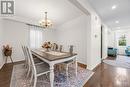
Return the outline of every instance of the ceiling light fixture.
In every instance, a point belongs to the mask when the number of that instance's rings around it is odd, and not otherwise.
[[[112,11],[113,10],[117,8],[117,5],[113,5],[112,7]]]
[[[115,21],[115,23],[119,23],[119,21]]]
[[[48,28],[52,27],[52,21],[47,18],[47,12],[45,12],[45,19],[41,21],[40,22],[40,26],[45,27],[43,28]]]

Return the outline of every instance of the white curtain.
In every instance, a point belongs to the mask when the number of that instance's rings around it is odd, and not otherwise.
[[[43,36],[42,29],[38,27],[34,26],[29,26],[30,30],[30,47],[33,48],[40,48],[43,42]]]

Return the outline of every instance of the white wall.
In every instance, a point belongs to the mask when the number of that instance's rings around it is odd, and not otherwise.
[[[110,29],[108,29],[108,47],[115,47],[115,31],[114,31]]]
[[[29,36],[28,31],[29,33],[28,26],[26,24],[10,20],[4,20],[3,27],[4,25],[4,30],[3,31],[4,35],[3,38],[5,46],[7,44],[8,44],[13,47],[13,50],[12,57],[14,61],[19,61],[24,60],[24,57],[22,52],[21,45],[26,44],[24,45],[28,45],[29,41],[28,43],[29,39]],[[8,62],[10,61],[9,59]]]
[[[90,46],[86,49],[88,50],[87,53],[88,54],[87,63],[88,69],[92,69],[96,67],[101,61],[101,21],[99,17],[88,2],[87,0],[76,0],[90,13],[91,17],[91,28],[88,29],[88,31],[90,35],[87,37],[89,37],[88,41],[89,39],[88,45]]]
[[[91,43],[90,47],[91,45],[91,50],[89,54],[91,54],[91,56],[89,60],[88,61],[88,68],[91,69],[95,68],[101,61],[101,22],[99,18],[96,14],[91,14]]]
[[[2,49],[3,45],[2,47],[3,43],[3,21],[0,17],[0,70],[4,63],[3,61],[5,60],[3,60]]]
[[[82,63],[87,65],[88,69],[92,69],[96,67],[101,61],[101,22],[98,16],[93,15],[89,16],[84,15],[80,17],[79,17],[64,24],[58,28],[57,33],[59,40],[58,38],[58,42],[67,48],[68,46],[65,45],[71,45],[71,44],[75,46],[76,49],[75,49],[78,54],[78,61]],[[105,47],[105,51],[107,51],[106,49]],[[96,20],[95,18],[96,16]],[[106,54],[105,55],[106,57]]]
[[[103,59],[107,58],[107,54],[108,42],[108,30],[109,28],[105,25],[103,25],[102,34],[102,42],[103,40],[102,47],[102,54],[103,52],[102,57]]]
[[[58,27],[57,31],[58,39],[58,43],[63,45],[64,46],[64,50],[69,51],[67,48],[69,48],[69,45],[73,45],[75,46],[74,48],[74,52],[75,50],[78,54],[78,61],[84,64],[87,64],[87,30],[90,25],[89,20],[90,22],[90,18],[88,16],[84,15],[80,17],[79,17],[68,22],[64,24],[59,27]]]
[[[50,41],[54,43],[55,41],[56,43],[58,38],[57,37],[56,29],[43,29],[43,42],[48,41]]]

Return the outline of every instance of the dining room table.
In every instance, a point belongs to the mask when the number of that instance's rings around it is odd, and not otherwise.
[[[49,66],[50,70],[50,83],[51,87],[54,87],[54,65],[62,63],[73,60],[74,62],[75,60],[75,74],[77,77],[77,53],[64,52],[54,51],[47,51],[43,49],[32,49],[31,52],[32,50],[32,54],[36,56],[36,57],[49,64],[50,68]]]

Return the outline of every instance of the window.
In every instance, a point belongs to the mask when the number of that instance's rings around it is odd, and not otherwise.
[[[41,38],[43,38],[43,34],[41,29],[37,27],[33,26],[30,26],[30,47],[33,48],[40,48],[42,44],[43,39]]]
[[[126,37],[127,36],[123,35],[119,37],[118,44],[120,46],[126,46]]]

